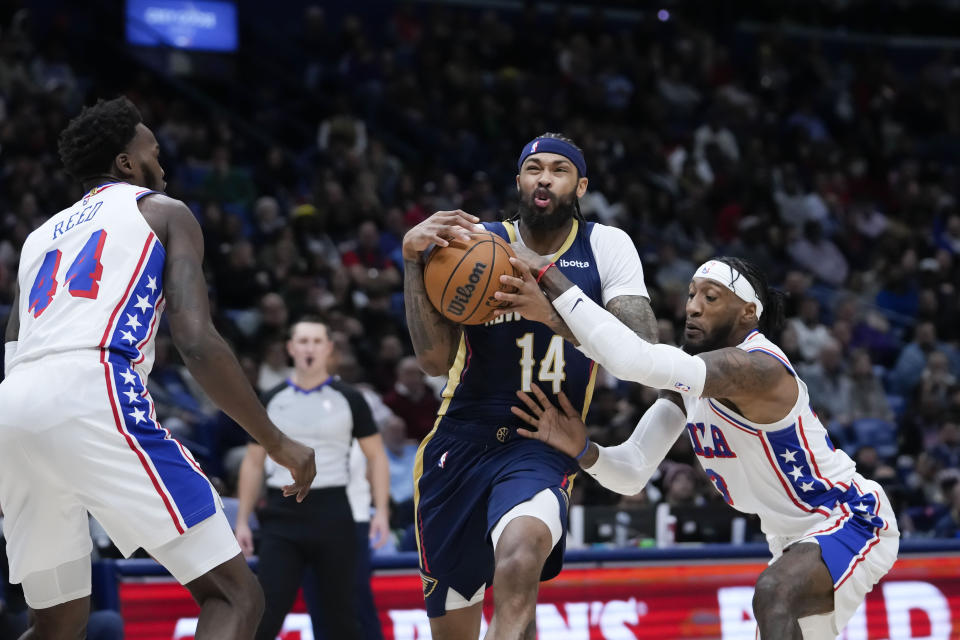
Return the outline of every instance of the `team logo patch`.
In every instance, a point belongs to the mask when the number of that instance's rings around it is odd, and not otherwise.
[[[496,437],[499,442],[504,443],[508,440],[510,433],[509,429],[506,427],[502,427],[497,430]]]
[[[429,597],[434,591],[438,583],[438,580],[427,576],[421,573],[420,575],[422,582],[424,597],[425,598]]]

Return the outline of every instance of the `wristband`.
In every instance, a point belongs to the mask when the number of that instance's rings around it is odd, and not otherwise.
[[[575,458],[576,461],[580,461],[587,452],[589,448],[591,441],[587,438],[583,449]]]
[[[546,272],[548,270],[552,267],[556,266],[555,262],[551,262],[541,269],[536,277],[536,283],[540,284],[539,283],[543,276]]]

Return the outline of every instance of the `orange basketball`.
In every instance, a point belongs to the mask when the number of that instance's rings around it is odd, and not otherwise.
[[[500,289],[511,294],[515,288],[500,284],[500,276],[505,274],[520,277],[508,259],[516,254],[505,240],[491,232],[485,231],[471,234],[471,240],[467,242],[456,240],[450,242],[449,246],[435,249],[429,257],[424,270],[425,286],[429,300],[444,317],[459,324],[476,325],[492,320],[494,310],[509,305],[494,298],[494,293]]]

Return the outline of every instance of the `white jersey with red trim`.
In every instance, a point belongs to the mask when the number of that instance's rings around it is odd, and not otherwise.
[[[131,363],[145,378],[153,363],[153,338],[163,308],[162,279],[166,252],[138,209],[137,201],[154,191],[125,183],[111,183],[94,188],[78,202],[55,215],[28,236],[22,248],[18,277],[20,292],[18,349],[11,366],[48,355],[73,351],[96,350],[103,360],[113,353]]]
[[[850,456],[834,447],[824,426],[811,408],[806,385],[797,375],[783,351],[758,331],[754,331],[737,347],[748,352],[763,352],[780,361],[798,381],[799,393],[795,405],[783,419],[771,424],[759,424],[749,421],[730,408],[711,398],[685,398],[689,433],[694,449],[707,475],[728,504],[741,511],[759,515],[763,531],[770,537],[792,538],[801,536],[830,517],[835,508],[858,515],[877,527],[884,528],[887,524],[878,514],[883,501],[882,492],[860,490],[859,486],[864,485]]]

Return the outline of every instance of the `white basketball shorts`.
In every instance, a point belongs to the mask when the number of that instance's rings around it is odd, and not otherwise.
[[[48,570],[91,553],[87,513],[94,515],[125,557],[141,546],[148,551],[160,549],[213,515],[223,518],[219,497],[189,452],[156,422],[154,405],[138,374],[117,355],[102,363],[96,350],[51,356],[19,364],[0,385],[0,506],[4,512],[4,533],[7,540],[11,582],[18,583],[31,573]],[[231,534],[222,540],[223,562],[239,552]]]
[[[894,512],[880,484],[856,474],[852,484],[858,498],[838,505],[832,511],[830,517],[793,541],[769,540],[773,558],[771,564],[781,557],[783,549],[790,545],[803,542],[819,544],[821,555],[834,581],[834,610],[831,615],[813,616],[801,623],[805,640],[833,639],[841,632],[869,592],[894,565],[899,550],[899,533]]]

